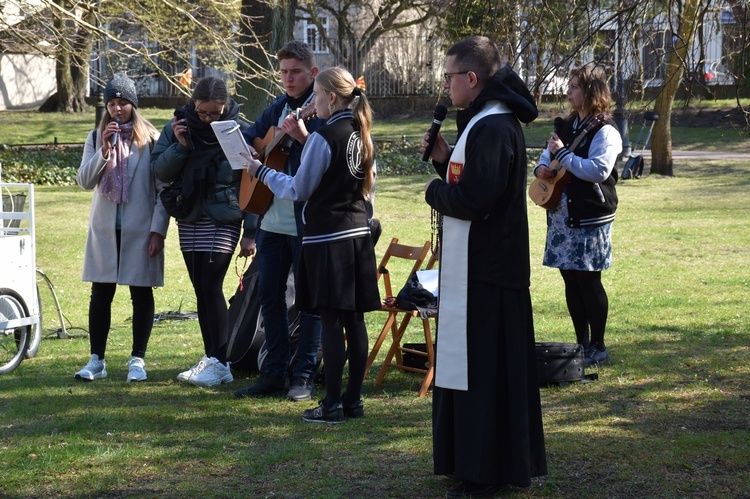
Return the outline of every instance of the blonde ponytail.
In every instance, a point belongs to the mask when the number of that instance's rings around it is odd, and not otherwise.
[[[372,109],[364,92],[358,87],[352,75],[346,70],[340,67],[333,67],[321,71],[316,77],[316,83],[328,92],[333,92],[346,108],[351,109],[360,133],[362,153],[361,167],[364,173],[363,190],[363,196],[367,199],[374,186],[374,174],[373,170],[374,160],[374,147],[371,136],[372,122]]]

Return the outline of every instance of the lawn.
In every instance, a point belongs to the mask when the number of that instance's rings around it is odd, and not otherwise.
[[[420,378],[409,373],[389,372],[380,388],[372,384],[386,352],[382,350],[363,388],[367,417],[331,427],[303,423],[299,415],[313,404],[279,400],[236,400],[231,392],[253,380],[238,376],[233,384],[204,390],[175,381],[176,374],[194,363],[203,352],[196,321],[163,320],[156,323],[147,358],[148,382],[125,384],[130,344],[128,290],[118,289],[107,355],[109,378],[88,384],[73,381],[73,374],[88,358],[87,321],[88,286],[79,281],[90,195],[76,187],[44,187],[36,188],[37,262],[55,285],[72,339],[57,339],[58,322],[48,292],[41,288],[46,335],[37,356],[0,379],[0,497],[279,497],[440,498],[452,481],[432,475],[430,394],[423,400],[416,396]],[[620,206],[614,228],[615,266],[603,274],[610,298],[608,343],[613,363],[600,369],[598,382],[541,389],[550,475],[535,480],[531,489],[513,491],[503,497],[596,498],[666,497],[750,497],[750,322],[747,311],[750,296],[750,203],[745,195],[750,184],[750,166],[741,161],[682,161],[675,165],[676,178],[653,176],[618,183]],[[393,236],[415,245],[430,239],[430,214],[421,194],[427,176],[380,177],[376,210],[385,231],[376,250],[379,256]],[[558,272],[541,266],[545,227],[544,210],[529,205],[533,298],[537,341],[570,341],[574,338]],[[172,226],[167,242],[167,285],[156,292],[157,311],[192,311],[195,305]],[[374,340],[385,317],[376,311],[367,315],[370,338]],[[224,285],[229,297],[238,283],[232,268]]]
[[[94,126],[94,109],[89,113],[65,114],[61,113],[47,114],[34,111],[0,111],[0,144],[81,144],[85,141],[86,135]],[[717,123],[711,122],[699,127],[673,126],[672,131],[673,149],[678,150],[717,150],[743,152],[747,150],[748,138],[747,131],[737,127],[738,123],[733,127],[716,127]],[[373,134],[376,140],[391,142],[405,140],[413,142],[419,141],[431,122],[431,117],[425,118],[402,117],[387,119],[382,119],[375,115]],[[567,114],[565,108],[558,103],[546,103],[541,106],[540,118],[525,127],[528,147],[543,147],[552,128],[553,117]],[[173,109],[141,108],[141,112],[160,130],[172,118]],[[731,100],[701,101],[694,100],[690,109],[700,108],[704,110],[737,108],[737,103]],[[455,110],[450,110],[441,130],[451,140],[456,135]],[[635,142],[643,124],[630,118],[630,139]],[[635,102],[630,104],[633,111],[653,107],[652,103]],[[684,103],[676,102],[674,110],[685,109]],[[747,109],[750,103],[742,102]]]

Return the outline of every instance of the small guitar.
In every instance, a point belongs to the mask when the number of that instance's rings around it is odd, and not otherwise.
[[[557,206],[561,198],[563,189],[571,179],[572,174],[555,159],[547,167],[556,171],[556,175],[551,179],[545,179],[535,178],[529,186],[529,196],[534,203],[546,209],[550,209]],[[593,118],[581,133],[575,139],[568,149],[574,151],[586,135],[592,130],[601,126],[604,122],[604,115],[603,114]]]
[[[293,139],[279,127],[272,126],[263,139],[257,138],[253,140],[252,146],[258,152],[257,159],[267,166],[277,171],[283,171]],[[261,215],[266,212],[273,198],[273,192],[255,177],[251,178],[247,170],[243,170],[241,180],[239,200],[240,207],[245,211]],[[294,112],[296,119],[308,120],[317,114],[313,102],[304,107]]]

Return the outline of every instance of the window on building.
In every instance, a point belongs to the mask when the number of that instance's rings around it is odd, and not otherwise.
[[[663,78],[666,72],[665,43],[665,38],[670,33],[666,31],[654,31],[646,34],[643,46],[643,59],[644,80],[649,80],[657,78]],[[671,37],[668,42],[671,47]]]
[[[319,30],[317,25],[312,22],[312,20],[308,20],[305,29],[305,41],[310,46],[314,53],[321,54],[326,54],[330,52],[325,42],[323,34],[327,34],[328,32],[328,18],[324,16],[319,16],[318,19],[323,33]]]

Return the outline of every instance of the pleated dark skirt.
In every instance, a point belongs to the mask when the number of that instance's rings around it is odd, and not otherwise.
[[[435,387],[433,397],[433,433],[434,473],[440,475],[453,475],[459,479],[482,483],[528,487],[532,477],[546,475],[547,471],[540,398],[536,368],[533,321],[529,289],[512,290],[470,280],[468,290],[468,391],[449,390]],[[436,341],[440,341],[439,328]]]
[[[373,242],[369,236],[327,243],[303,245],[300,260],[296,300],[300,310],[313,312],[319,308],[327,308],[350,311],[365,312],[380,309],[381,303],[377,282],[377,270]]]

